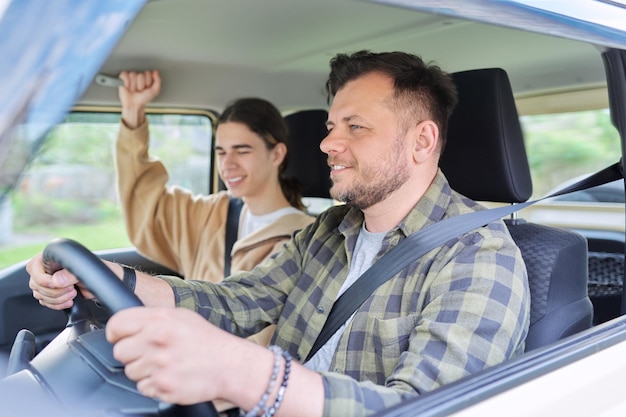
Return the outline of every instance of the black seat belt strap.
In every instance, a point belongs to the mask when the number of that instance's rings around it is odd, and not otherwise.
[[[231,271],[231,254],[234,243],[237,239],[238,233],[239,221],[241,209],[243,205],[243,201],[238,198],[230,197],[229,202],[226,225],[224,261],[224,277],[230,276]]]
[[[621,161],[614,164],[571,185],[539,199],[518,204],[477,211],[445,219],[422,229],[408,236],[375,262],[367,271],[336,300],[323,327],[306,359],[307,362],[349,318],[380,285],[402,270],[412,261],[416,262],[427,253],[449,240],[545,199],[597,186],[622,178]]]

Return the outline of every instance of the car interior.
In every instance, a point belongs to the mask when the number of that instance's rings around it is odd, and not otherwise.
[[[451,74],[458,90],[459,102],[451,118],[440,167],[455,190],[489,208],[521,205],[536,198],[538,181],[531,171],[537,163],[529,137],[533,132],[524,121],[531,117],[588,110],[611,109],[611,127],[622,144],[626,127],[623,104],[626,88],[624,43],[610,32],[597,32],[591,41],[583,24],[576,36],[564,36],[563,28],[549,20],[551,14],[538,14],[531,21],[523,12],[534,11],[533,2],[523,2],[519,17],[531,27],[522,31],[520,22],[498,21],[500,14],[507,17],[512,5],[480,0],[460,6],[453,1],[349,0],[269,0],[263,1],[147,0],[90,81],[69,111],[112,114],[117,124],[120,108],[115,79],[120,71],[158,69],[164,80],[162,92],[147,110],[153,114],[203,114],[214,124],[217,115],[234,97],[257,96],[269,99],[281,110],[289,128],[289,160],[287,172],[300,180],[309,213],[315,215],[336,202],[331,200],[329,168],[318,143],[325,137],[328,105],[323,87],[330,58],[338,52],[353,52],[361,49],[409,51],[432,60]],[[537,220],[532,207],[549,207],[542,200],[503,219],[527,263],[531,301],[530,323],[525,355],[380,413],[380,417],[449,415],[518,383],[523,384],[549,371],[626,340],[623,317],[626,312],[626,293],[623,288],[626,239],[621,224],[595,226],[582,223],[562,226],[557,222]],[[63,385],[58,393],[77,403],[108,404],[113,397],[140,416],[200,416],[217,414],[210,404],[171,409],[143,397],[123,375],[123,371],[93,330],[106,324],[118,293],[107,296],[109,303],[86,301],[79,312],[56,311],[43,307],[31,296],[25,259],[0,270],[0,353],[10,358],[6,377],[41,366],[44,384]],[[93,250],[96,256],[156,274],[179,275],[129,246]],[[595,212],[596,207],[562,199],[565,207],[601,218],[607,209],[625,219],[623,202]],[[86,375],[86,363],[100,376],[87,376],[88,383],[77,394],[61,374]],[[210,167],[208,193],[227,189],[217,174],[212,150],[205,161]],[[70,370],[58,364],[58,357],[37,355],[67,340],[69,348],[62,355]],[[82,340],[71,329],[81,316],[88,316]],[[30,392],[34,378],[23,376],[16,391]],[[458,7],[478,21],[468,21],[455,14]],[[566,150],[539,150],[569,158]],[[617,152],[608,163],[622,162]],[[486,16],[483,6],[495,11]],[[84,274],[98,274],[89,267]]]
[[[531,185],[528,165],[525,156],[523,138],[507,73],[498,67],[454,73],[453,77],[459,92],[459,103],[451,118],[447,143],[440,166],[455,188],[467,196],[479,200],[510,204],[524,202],[530,197]],[[530,223],[517,217],[506,220],[509,230],[521,250],[528,269],[531,298],[531,322],[526,343],[526,351],[537,349],[591,327],[593,311],[587,292],[586,260],[587,254],[586,240],[579,234],[566,230]],[[316,145],[325,134],[324,124],[326,115],[325,110],[308,110],[287,115],[291,128],[292,149],[297,155],[320,151]],[[25,369],[36,353],[57,337],[55,330],[64,325],[68,318],[67,313],[47,311],[48,322],[32,328],[33,336],[41,330],[51,340],[42,340],[40,335],[33,337],[28,347],[28,338],[17,329],[17,339],[26,345],[31,356],[17,355],[22,358],[21,363],[12,363],[8,371],[15,373]],[[328,181],[327,166],[322,155],[291,165],[291,173],[313,184],[306,188],[305,196],[328,197],[328,188],[314,188],[315,179]],[[124,263],[138,264],[157,273],[172,273],[148,259],[140,260],[131,252],[104,253],[102,258]],[[88,314],[94,314],[97,321],[104,324],[111,311],[106,303],[87,302]],[[28,310],[42,308],[31,298],[28,303],[25,299],[18,300],[20,311],[26,315],[38,314]],[[124,384],[122,391],[114,394],[122,398],[129,396],[134,400],[136,393],[132,385]],[[477,172],[477,177],[469,177],[463,174],[478,165],[484,172]],[[100,341],[88,341],[86,349],[102,349]],[[476,189],[476,178],[481,178],[481,184],[490,186]],[[119,303],[119,294],[107,298]],[[181,409],[167,410],[174,415],[179,415]],[[212,415],[203,408],[199,415]],[[100,397],[91,401],[103,401]]]

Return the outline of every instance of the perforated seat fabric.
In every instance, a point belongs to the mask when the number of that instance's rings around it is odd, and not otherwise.
[[[532,195],[532,185],[522,132],[508,77],[504,70],[495,68],[459,72],[452,75],[458,90],[459,103],[451,118],[446,146],[439,165],[454,189],[474,200],[507,203],[519,203],[527,200]],[[587,246],[585,238],[575,232],[526,222],[522,220],[508,220],[507,225],[513,238],[521,250],[528,272],[531,295],[531,312],[529,333],[526,342],[526,350],[532,350],[592,326],[593,308],[587,293]]]
[[[511,234],[521,251],[529,272],[529,284],[531,291],[531,329],[526,340],[526,351],[541,346],[590,327],[592,316],[592,307],[586,291],[586,282],[584,287],[572,281],[582,273],[587,274],[587,264],[586,253],[580,249],[586,246],[586,240],[582,235],[565,230],[532,223],[515,224],[507,222]],[[541,240],[537,245],[537,239]]]
[[[621,315],[621,308],[623,285],[624,258],[624,252],[597,252],[592,250],[591,242],[588,243],[590,249],[588,258],[589,274],[588,293],[594,307],[594,324],[599,324],[617,317]]]

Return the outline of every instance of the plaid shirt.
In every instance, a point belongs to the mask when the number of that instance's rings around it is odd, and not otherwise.
[[[322,372],[325,386],[325,416],[367,415],[501,362],[522,352],[528,328],[530,299],[525,266],[520,253],[502,221],[497,221],[451,240],[411,264],[376,290],[360,308],[345,330],[332,360],[329,372]],[[177,305],[195,310],[217,326],[244,337],[257,332],[270,323],[277,323],[277,331],[272,342],[287,350],[299,361],[306,357],[323,326],[350,267],[350,260],[363,219],[362,211],[346,206],[336,206],[319,215],[315,223],[302,230],[280,252],[251,271],[233,275],[219,284],[166,278],[173,287]],[[386,234],[378,258],[409,234],[442,219],[483,208],[452,190],[440,171],[424,196],[401,223]]]

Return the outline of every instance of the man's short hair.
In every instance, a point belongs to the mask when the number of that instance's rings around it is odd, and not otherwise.
[[[373,72],[378,72],[389,76],[393,81],[394,86],[395,110],[400,113],[404,113],[406,123],[418,122],[420,117],[432,118],[439,128],[440,134],[440,152],[444,150],[449,118],[458,100],[456,88],[451,76],[432,62],[426,63],[419,56],[403,52],[392,52],[374,53],[367,50],[363,50],[350,54],[340,53],[330,60],[331,69],[326,85],[327,100],[329,104],[333,96],[349,82]]]

